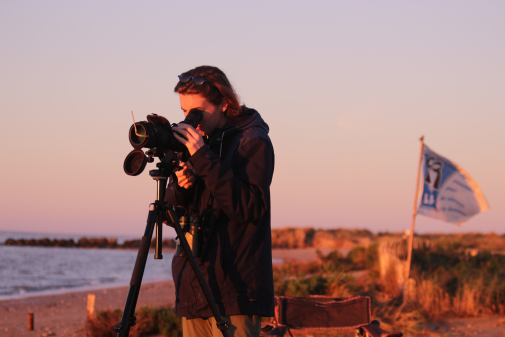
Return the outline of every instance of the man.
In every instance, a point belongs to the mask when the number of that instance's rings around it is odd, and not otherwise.
[[[186,124],[181,124],[173,129],[179,134],[175,137],[186,146],[190,155],[187,163],[181,163],[182,169],[176,172],[177,179],[168,183],[166,201],[183,209],[186,215],[202,217],[203,239],[202,247],[192,247],[201,252],[201,257],[197,258],[202,273],[208,284],[220,313],[230,326],[229,336],[259,336],[262,316],[274,316],[274,295],[272,269],[270,213],[270,188],[274,167],[274,151],[268,135],[269,128],[257,111],[240,105],[236,93],[224,73],[216,67],[201,66],[182,74],[174,91],[179,93],[181,107],[185,115],[194,107],[203,111],[202,121],[196,129]],[[185,256],[176,253],[172,262],[172,271],[176,289],[176,312],[183,317],[183,336],[221,336],[209,306]]]

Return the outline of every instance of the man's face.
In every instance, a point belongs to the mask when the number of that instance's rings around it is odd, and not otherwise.
[[[209,135],[216,129],[222,127],[226,124],[227,118],[225,111],[227,106],[224,102],[218,106],[215,106],[200,94],[179,94],[181,108],[186,116],[191,109],[195,108],[203,111],[202,120],[196,129],[202,136]]]

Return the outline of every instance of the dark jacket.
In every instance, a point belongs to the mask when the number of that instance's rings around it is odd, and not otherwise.
[[[274,154],[272,145],[268,135],[269,128],[256,110],[244,108],[241,116],[232,119],[222,128],[213,133],[205,145],[192,155],[189,159],[195,170],[198,177],[196,185],[188,190],[179,187],[176,182],[170,182],[167,191],[166,201],[172,204],[187,207],[191,214],[205,217],[206,236],[201,258],[196,259],[222,315],[254,314],[264,316],[274,316],[274,293],[272,269],[270,212],[270,186],[274,169]],[[176,290],[176,314],[189,318],[211,317],[212,313],[188,261],[184,256],[174,256],[172,263],[172,272]]]

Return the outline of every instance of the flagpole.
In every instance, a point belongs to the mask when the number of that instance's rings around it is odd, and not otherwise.
[[[408,253],[406,267],[405,275],[404,294],[406,290],[405,286],[409,280],[412,254],[415,225],[415,221],[417,212],[417,207],[419,188],[419,182],[421,170],[424,141],[424,135],[420,139],[421,145],[420,156],[419,160],[417,177],[416,182],[415,198],[413,210],[412,221],[410,235],[408,245]]]

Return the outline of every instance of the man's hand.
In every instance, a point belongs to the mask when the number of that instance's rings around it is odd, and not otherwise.
[[[188,189],[193,186],[196,180],[196,174],[190,162],[184,163],[181,162],[181,169],[177,171],[175,171],[178,181],[178,185],[183,188]]]
[[[180,124],[173,128],[175,138],[187,147],[190,155],[192,155],[205,144],[203,138],[199,132],[189,125],[184,123],[180,123]],[[178,132],[181,136],[177,135]]]

